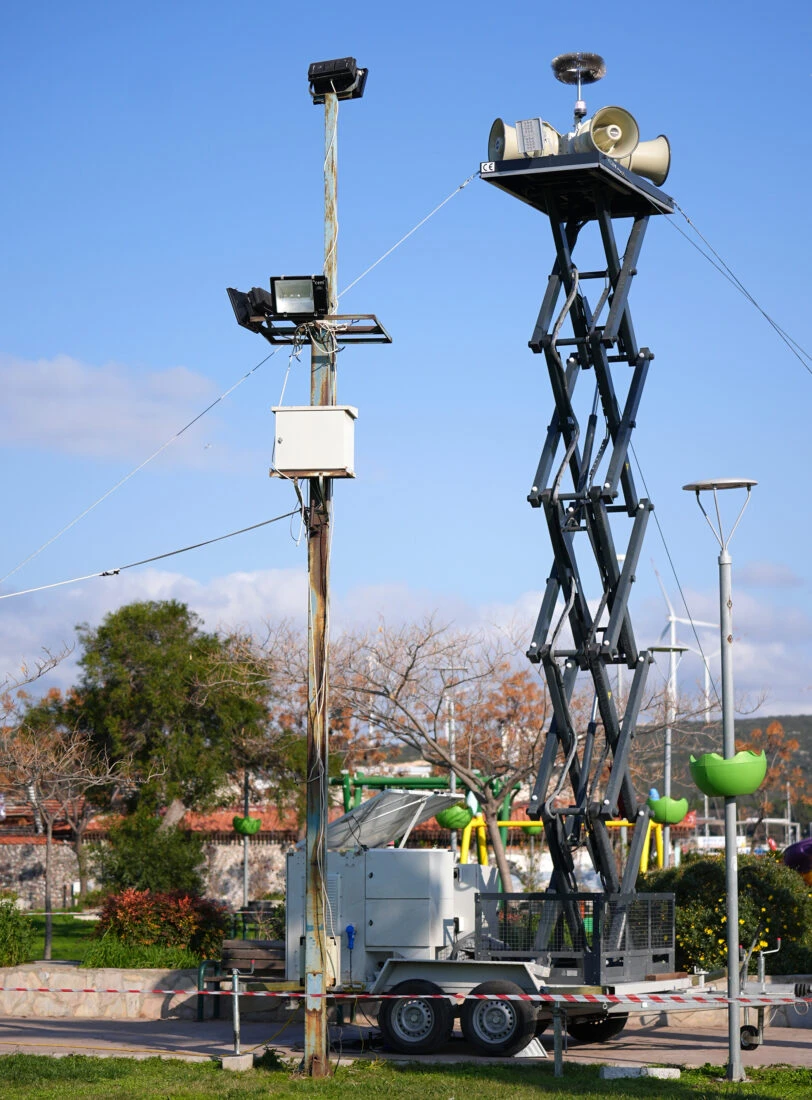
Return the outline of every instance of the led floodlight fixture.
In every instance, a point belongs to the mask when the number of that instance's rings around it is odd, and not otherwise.
[[[325,95],[334,92],[339,100],[361,98],[364,91],[368,70],[358,67],[354,57],[344,58],[312,63],[308,70],[309,85],[314,104],[322,104],[325,100]]]
[[[323,274],[309,276],[291,276],[271,277],[271,314],[276,317],[306,320],[324,317],[328,312],[328,290],[327,279]]]

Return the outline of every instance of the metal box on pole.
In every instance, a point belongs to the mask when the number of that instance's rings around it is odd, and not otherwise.
[[[354,423],[359,412],[356,407],[342,405],[326,406],[298,406],[274,407],[275,419],[275,442],[274,465],[270,474],[306,478],[324,476],[336,478],[351,478],[355,477],[354,462]]]

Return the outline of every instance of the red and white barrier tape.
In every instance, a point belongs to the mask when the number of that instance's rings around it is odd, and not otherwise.
[[[488,1000],[517,1000],[538,1003],[582,1004],[606,1005],[610,1004],[665,1005],[679,1005],[688,1008],[694,1005],[723,1005],[731,1002],[726,995],[636,994],[617,995],[605,994],[456,994],[450,993],[420,994],[419,999]],[[233,996],[233,990],[198,990],[194,988],[168,989],[67,988],[59,987],[0,987],[0,993],[101,994],[116,994],[178,996]],[[740,1005],[769,1005],[792,1004],[812,1008],[812,997],[801,998],[793,995],[740,996],[737,1000]],[[379,994],[344,992],[329,992],[312,996],[338,1000],[394,1000],[415,999],[416,994]],[[307,998],[307,993],[296,991],[240,991],[240,997],[261,997],[280,998],[290,1000]]]

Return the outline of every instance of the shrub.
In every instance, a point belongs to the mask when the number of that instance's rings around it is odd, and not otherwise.
[[[97,937],[109,936],[126,947],[155,947],[179,949],[200,958],[211,958],[219,955],[221,944],[227,930],[229,921],[227,909],[222,903],[179,892],[161,893],[144,890],[127,889],[119,894],[109,896],[103,905],[97,929]]]
[[[202,959],[196,954],[179,948],[160,945],[149,946],[126,944],[112,934],[108,933],[94,941],[87,950],[80,965],[83,968],[106,968],[137,969],[141,968],[164,969],[196,969]]]
[[[34,957],[36,934],[31,917],[16,907],[16,895],[3,892],[0,896],[0,967],[16,966]]]
[[[812,892],[802,878],[773,857],[765,855],[739,857],[738,864],[740,942],[747,951],[753,946],[751,970],[756,968],[757,953],[763,949],[773,950],[778,937],[782,939],[781,952],[764,957],[768,973],[795,972],[789,956],[812,946]],[[727,967],[725,865],[723,857],[688,856],[680,866],[646,875],[644,890],[675,893],[676,907],[676,966],[681,969],[699,968],[709,970]]]
[[[94,875],[103,889],[115,892],[130,888],[160,892],[177,890],[192,894],[202,894],[203,888],[201,869],[204,862],[203,841],[201,837],[175,827],[161,829],[161,819],[143,808],[109,828],[108,843],[94,847]]]

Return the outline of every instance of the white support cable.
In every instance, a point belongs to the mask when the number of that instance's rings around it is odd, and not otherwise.
[[[288,512],[259,523],[171,551],[163,553],[113,568],[9,593],[0,594],[0,601],[51,589],[62,586],[100,577],[115,576],[127,570],[194,550],[264,527],[299,513],[301,509],[297,508]]]
[[[474,179],[480,175],[479,169],[465,180],[427,215],[421,220],[354,280],[339,293],[338,300],[356,285],[421,227],[453,198],[463,190]]]
[[[274,348],[270,353],[257,363],[226,390],[157,449],[112,486],[103,494],[59,530],[0,579],[0,585],[37,557],[149,464],[212,409],[231,394],[273,356],[278,349]],[[480,174],[478,170],[465,180],[450,194],[353,281],[340,292],[338,298],[349,291],[402,244]],[[73,582],[67,581],[60,584]]]
[[[277,349],[274,349],[206,407],[150,455],[135,467],[55,534],[0,579],[0,585],[34,559],[90,513],[162,453],[213,408],[231,394],[250,377],[275,354]]]

